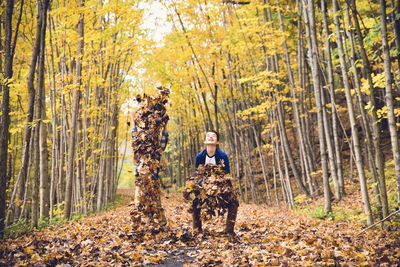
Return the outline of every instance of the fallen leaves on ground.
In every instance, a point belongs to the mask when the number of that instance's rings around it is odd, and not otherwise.
[[[68,264],[72,266],[93,265],[99,266],[120,265],[144,265],[163,264],[177,266],[187,265],[194,266],[216,265],[231,266],[277,266],[281,265],[302,266],[399,266],[400,259],[399,235],[375,229],[359,235],[357,226],[346,223],[336,223],[292,214],[285,210],[270,209],[261,206],[242,204],[239,209],[235,231],[238,237],[232,238],[222,233],[224,217],[215,217],[203,226],[204,232],[193,237],[190,227],[191,218],[181,194],[169,194],[162,199],[168,221],[168,227],[159,232],[150,232],[138,234],[132,227],[129,214],[132,209],[128,206],[58,227],[51,227],[41,232],[36,232],[13,240],[9,239],[0,241],[0,265],[29,265],[42,264],[54,266],[60,264]]]

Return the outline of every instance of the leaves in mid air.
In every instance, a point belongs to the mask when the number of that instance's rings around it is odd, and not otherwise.
[[[208,220],[217,215],[223,215],[233,203],[237,202],[237,194],[232,185],[232,177],[224,172],[223,168],[223,164],[222,162],[217,165],[208,164],[198,166],[196,173],[192,176],[187,178],[184,193],[184,198],[191,201],[191,206],[188,212],[193,212],[193,208],[200,208],[203,212],[201,216],[203,220]]]

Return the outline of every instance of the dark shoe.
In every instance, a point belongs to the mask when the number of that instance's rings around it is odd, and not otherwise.
[[[234,222],[230,221],[227,221],[225,228],[224,233],[229,235],[233,235],[235,234],[234,231],[234,226],[235,222],[233,221]]]

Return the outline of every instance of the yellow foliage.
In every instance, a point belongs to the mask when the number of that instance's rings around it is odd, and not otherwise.
[[[385,88],[385,74],[386,73],[382,72],[377,74],[372,74],[372,78],[374,86],[376,87]]]
[[[380,118],[387,118],[387,106],[383,106],[382,108],[377,110],[377,117]]]

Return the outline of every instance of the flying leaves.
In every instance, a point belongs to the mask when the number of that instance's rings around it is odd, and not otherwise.
[[[237,203],[237,194],[232,185],[232,177],[224,172],[223,167],[224,167],[222,162],[217,165],[209,164],[199,166],[195,174],[191,177],[187,178],[186,187],[183,193],[185,199],[191,201],[191,206],[188,212],[193,212],[194,209],[200,208],[203,212],[201,216],[203,220],[208,220],[217,215],[223,215],[233,203]]]
[[[165,127],[169,119],[167,114],[165,105],[168,101],[169,89],[158,86],[159,95],[155,97],[144,94],[143,96],[139,95],[135,98],[140,106],[135,115],[134,120],[136,128],[132,142],[132,146],[134,153],[134,161],[142,167],[139,170],[139,175],[136,179],[135,184],[140,188],[141,192],[139,199],[139,204],[131,211],[131,216],[133,223],[139,224],[142,220],[143,216],[148,219],[147,223],[158,225],[161,219],[162,207],[156,203],[161,194],[161,185],[157,169],[159,167],[162,150],[160,146],[160,133]]]

